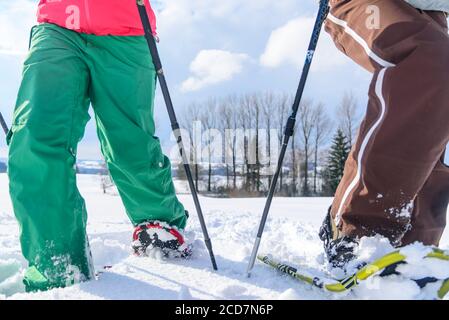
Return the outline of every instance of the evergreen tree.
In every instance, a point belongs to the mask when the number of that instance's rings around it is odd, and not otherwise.
[[[341,129],[338,129],[336,135],[334,136],[331,148],[329,154],[328,162],[323,174],[324,178],[324,191],[329,195],[334,195],[339,184],[343,176],[344,169],[345,163],[349,155],[350,149],[349,143],[347,138]]]

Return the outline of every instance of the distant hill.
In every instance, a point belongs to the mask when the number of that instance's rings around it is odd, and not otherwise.
[[[77,162],[77,172],[80,174],[94,174],[107,175],[108,173],[107,169],[106,169],[103,161],[101,161],[81,160]],[[0,173],[5,173],[7,170],[6,159],[0,159]]]
[[[7,169],[7,167],[5,163],[0,161],[0,173],[5,173]]]
[[[108,171],[105,165],[104,161],[90,160],[81,160],[77,161],[77,173],[80,174],[94,174],[107,175]]]

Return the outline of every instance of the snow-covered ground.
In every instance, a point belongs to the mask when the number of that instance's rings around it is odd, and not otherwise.
[[[18,238],[19,230],[14,218],[7,190],[7,176],[0,173],[0,298],[23,299],[344,299],[405,299],[432,298],[435,290],[420,291],[414,282],[402,279],[398,276],[386,279],[374,279],[362,284],[351,293],[339,294],[325,293],[281,275],[258,262],[250,279],[246,277],[245,272],[256,229],[264,203],[264,199],[218,199],[200,197],[220,271],[212,271],[207,252],[203,244],[201,231],[190,196],[184,194],[179,197],[191,214],[186,236],[195,245],[195,256],[190,260],[168,260],[161,258],[138,258],[130,255],[130,241],[132,227],[127,219],[119,197],[113,194],[103,194],[99,176],[83,175],[78,176],[80,189],[86,200],[89,213],[88,230],[95,264],[100,271],[104,265],[113,265],[112,269],[105,271],[97,280],[76,285],[69,288],[52,290],[47,292],[30,294],[24,293],[21,278],[26,264],[20,253]],[[317,231],[331,199],[327,198],[275,198],[261,246],[261,252],[270,253],[278,259],[288,261],[297,266],[323,269],[323,254]],[[379,256],[392,249],[383,239],[364,239],[360,254],[371,257]],[[437,270],[441,277],[449,277],[449,262],[439,262],[431,261],[420,270]],[[449,249],[449,233],[445,232],[442,244],[443,249]],[[416,268],[405,272],[417,272]],[[414,254],[416,246],[410,249]]]

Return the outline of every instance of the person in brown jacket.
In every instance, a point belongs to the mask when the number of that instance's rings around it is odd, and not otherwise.
[[[449,1],[395,0],[330,0],[331,9],[326,22],[326,31],[331,34],[337,48],[374,75],[370,86],[367,113],[358,133],[358,137],[346,163],[344,176],[337,190],[333,204],[320,231],[329,262],[336,266],[343,266],[354,257],[354,251],[361,237],[379,235],[387,237],[396,248],[418,241],[428,245],[438,246],[445,227],[449,195],[449,167],[443,163],[445,149],[449,141],[449,40],[446,11],[449,11]]]

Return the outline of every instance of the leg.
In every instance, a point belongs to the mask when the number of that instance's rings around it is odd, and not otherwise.
[[[93,80],[91,87],[91,97],[95,112],[102,149],[113,179],[117,186],[129,217],[135,225],[151,220],[157,220],[165,222],[180,229],[184,229],[187,218],[184,208],[177,199],[171,175],[171,164],[167,157],[163,156],[159,140],[155,135],[155,125],[153,117],[153,105],[156,83],[156,75],[143,37],[101,37],[89,36],[88,40],[95,44],[88,53],[92,61],[90,66]]]
[[[78,142],[83,135],[85,125],[88,120],[88,104],[87,93],[88,73],[86,67],[78,55],[76,34],[52,25],[40,25],[34,31],[30,53],[24,64],[23,79],[18,96],[11,133],[9,137],[9,169],[10,191],[15,213],[21,228],[21,243],[23,254],[29,263],[29,268],[25,276],[25,283],[28,290],[43,290],[55,287],[62,287],[75,281],[92,278],[92,271],[85,227],[87,218],[85,204],[76,186],[75,165],[75,155]]]
[[[338,188],[331,212],[334,224],[343,235],[356,237],[380,234],[389,238],[393,244],[400,245],[406,232],[412,228],[415,201],[434,170],[449,139],[449,110],[445,102],[449,99],[447,84],[449,80],[449,39],[445,25],[444,13],[422,13],[403,1],[375,0],[334,0],[326,28],[332,35],[338,47],[359,64],[374,73],[374,78],[370,91],[367,115],[360,128],[359,135],[347,162],[344,176]],[[365,12],[370,4],[380,9],[380,27],[372,29],[367,28],[366,21],[369,15]],[[423,234],[414,239],[423,241],[438,236]]]
[[[449,167],[444,164],[445,153],[444,151],[441,159],[437,164],[424,186],[420,191],[416,199],[413,213],[411,227],[402,240],[402,244],[405,245],[418,241],[422,242],[427,245],[433,245],[438,246],[446,225],[446,219],[449,200]],[[445,17],[436,12],[428,12],[427,14],[433,18],[437,22],[445,29],[447,29],[447,21]]]
[[[449,201],[449,168],[441,161],[439,161],[424,186],[420,191],[415,201],[410,230],[407,232],[402,240],[402,244],[405,245],[418,241],[422,242],[427,245],[433,245],[438,246],[446,225],[447,210]]]

